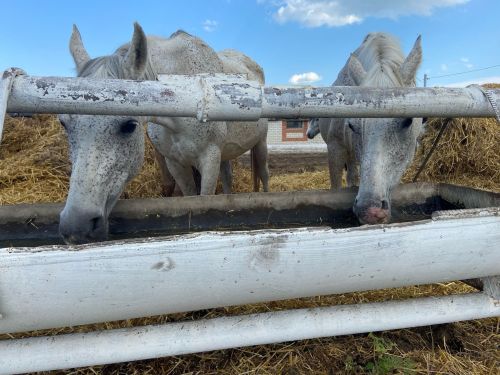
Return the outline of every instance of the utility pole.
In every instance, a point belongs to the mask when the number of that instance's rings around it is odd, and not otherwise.
[[[429,78],[427,74],[424,74],[424,78],[423,83],[424,81],[424,87],[427,87],[427,81]]]

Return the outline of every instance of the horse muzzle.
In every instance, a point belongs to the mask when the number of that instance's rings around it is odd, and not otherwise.
[[[361,224],[384,224],[389,222],[391,217],[390,202],[388,199],[372,199],[360,200],[356,199],[353,210]]]
[[[103,241],[108,238],[108,221],[104,214],[100,212],[90,210],[90,211],[74,208],[69,209],[65,208],[61,213],[60,218],[59,231],[65,243],[73,245],[94,242]]]

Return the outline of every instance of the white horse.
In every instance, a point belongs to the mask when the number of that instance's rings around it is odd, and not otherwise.
[[[264,192],[268,191],[268,185],[269,175],[267,163],[267,119],[261,119],[257,122],[226,122],[228,133],[222,146],[220,172],[223,191],[226,195],[231,193],[232,177],[230,160],[244,153],[250,148],[252,169],[254,184],[254,191],[259,191],[259,178],[262,182]],[[160,167],[164,190],[167,196],[173,191],[176,185],[174,176],[170,173],[168,165],[174,163],[179,156],[171,153],[172,138],[171,129],[151,122],[148,126],[148,135],[156,150],[156,157]],[[233,74],[237,73],[246,74],[248,79],[264,84],[265,80],[263,69],[252,59],[240,52],[232,49],[227,49],[217,53],[222,63],[224,73]],[[196,166],[195,161],[190,160],[190,165]],[[192,195],[193,191],[188,189],[187,194]],[[186,190],[182,190],[181,184],[182,193],[186,195]],[[200,187],[196,186],[196,190],[200,190]]]
[[[108,232],[108,216],[118,199],[126,183],[138,173],[144,159],[144,134],[139,123],[148,122],[150,118],[128,116],[70,115],[59,115],[60,120],[68,135],[71,159],[73,165],[68,196],[65,207],[60,216],[60,233],[67,243],[79,243],[106,239]],[[224,69],[223,64],[215,52],[201,40],[182,31],[175,32],[170,38],[146,37],[140,25],[136,24],[132,41],[117,49],[113,55],[91,59],[84,48],[79,31],[74,27],[70,42],[70,48],[79,77],[127,79],[138,80],[155,80],[158,74],[177,74],[222,73]],[[256,146],[263,171],[267,170],[265,138],[268,125],[263,120],[244,127],[218,122],[200,123],[194,118],[157,118],[158,123],[165,127],[164,143],[168,145],[166,160],[169,168],[185,195],[196,194],[192,171],[192,165],[201,172],[201,194],[214,194],[221,161],[233,158]]]
[[[335,119],[321,118],[310,130],[311,137],[319,125],[322,137],[328,146],[329,169],[332,188],[340,188],[343,168],[347,168],[347,182],[349,186],[359,185],[359,190],[353,208],[359,220],[366,224],[384,223],[390,221],[390,197],[392,188],[399,183],[402,175],[414,156],[418,137],[422,131],[422,118],[367,118]],[[415,86],[416,73],[422,60],[421,37],[418,37],[409,55],[405,59],[397,40],[393,36],[383,33],[372,33],[367,35],[360,47],[353,53],[333,84],[334,86],[397,87],[410,87]]]
[[[306,134],[309,139],[311,139],[315,138],[316,135],[320,133],[319,120],[319,118],[310,118],[308,122],[308,128]]]

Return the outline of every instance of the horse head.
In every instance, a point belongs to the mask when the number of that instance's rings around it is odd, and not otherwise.
[[[73,244],[103,240],[108,237],[108,217],[128,181],[138,173],[143,162],[144,154],[144,135],[141,123],[144,119],[139,117],[127,116],[78,115],[59,115],[60,121],[66,132],[69,142],[72,167],[69,191],[65,206],[60,215],[60,232],[65,242]],[[127,45],[120,47],[113,55],[91,59],[85,49],[78,29],[74,26],[70,42],[70,50],[74,60],[79,77],[126,79],[145,79],[150,66],[148,59],[147,39],[141,27],[136,23],[132,41]]]
[[[422,118],[370,118],[358,119],[346,119],[345,124],[352,133],[357,159],[360,164],[360,185],[353,209],[361,223],[368,224],[386,223],[390,220],[391,212],[391,192],[394,186],[398,184],[404,172],[414,157],[418,137],[422,131]],[[355,83],[360,86],[383,87],[406,87],[415,86],[416,73],[422,59],[422,51],[419,36],[409,55],[404,60],[401,51],[399,57],[395,54],[396,48],[393,44],[394,40],[385,34],[375,34],[366,41],[375,43],[378,36],[381,43],[376,48],[375,58],[365,56],[361,51],[359,59],[355,55],[351,55],[348,64],[348,72]],[[364,57],[365,65],[360,61]]]

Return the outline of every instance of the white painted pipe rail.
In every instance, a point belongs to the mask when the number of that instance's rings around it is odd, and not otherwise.
[[[17,68],[12,68],[5,71],[0,79],[0,141],[3,132],[3,128],[5,116],[7,108],[8,99],[11,91],[12,85],[16,76],[25,72]]]
[[[12,374],[96,365],[129,361],[239,347],[307,339],[430,325],[466,320],[500,316],[500,306],[498,302],[481,293],[410,299],[408,300],[292,310],[212,319],[87,333],[81,333],[0,341],[0,374]]]
[[[419,222],[344,229],[297,229],[239,232],[211,232],[162,238],[83,245],[79,247],[0,248],[0,327],[0,334],[124,319],[242,304],[339,293],[475,278],[500,274],[500,208],[448,212],[443,217]]]
[[[8,104],[8,112],[135,115],[196,117],[201,120],[256,120],[260,118],[359,117],[478,117],[495,116],[493,108],[481,90],[477,87],[461,88],[402,88],[336,87],[300,88],[261,87],[257,82],[229,76],[203,74],[195,76],[161,76],[159,81],[134,81],[105,79],[19,76],[15,78]],[[500,90],[491,90],[492,97],[500,107]]]

